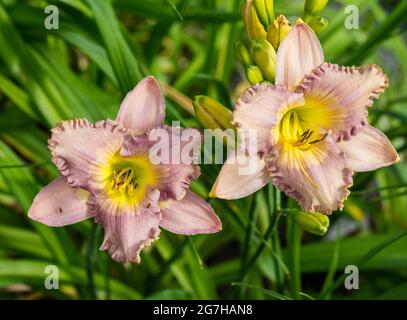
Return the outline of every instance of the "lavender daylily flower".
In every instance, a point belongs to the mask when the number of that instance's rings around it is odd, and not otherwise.
[[[361,67],[344,67],[324,62],[324,57],[320,42],[312,30],[302,21],[295,25],[279,48],[277,55],[276,76],[276,85],[266,84],[254,85],[245,92],[238,101],[234,113],[234,121],[240,129],[257,129],[257,152],[253,153],[247,148],[231,154],[223,167],[211,192],[212,196],[227,199],[234,199],[246,196],[258,190],[270,181],[279,189],[295,199],[307,211],[316,211],[328,214],[343,207],[343,203],[349,193],[348,187],[352,186],[352,176],[354,172],[368,171],[393,164],[399,160],[398,154],[384,134],[367,123],[367,108],[373,105],[373,101],[388,87],[388,78],[377,65],[368,65]],[[256,164],[255,173],[249,176],[240,176],[238,171],[241,162],[234,161],[238,158],[246,158]]]
[[[72,224],[91,217],[104,228],[104,240],[100,250],[107,250],[113,259],[122,262],[140,262],[139,252],[158,238],[161,227],[177,234],[213,233],[221,230],[221,222],[209,204],[194,193],[188,190],[190,181],[197,178],[200,174],[199,165],[168,162],[170,164],[154,164],[149,157],[149,152],[154,144],[149,136],[155,127],[172,133],[172,128],[163,125],[165,106],[165,102],[157,81],[152,77],[146,77],[125,98],[121,105],[116,121],[104,120],[92,124],[85,119],[66,120],[52,130],[52,136],[49,141],[53,161],[62,175],[41,190],[34,200],[28,214],[30,218],[50,226],[62,226]],[[178,129],[170,137],[168,148],[172,148],[182,132],[189,131],[189,136],[198,136],[194,143],[201,143],[200,134],[196,129]]]

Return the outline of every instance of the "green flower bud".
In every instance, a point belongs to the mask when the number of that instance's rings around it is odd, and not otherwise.
[[[235,46],[235,50],[237,55],[238,60],[242,63],[242,65],[246,67],[253,64],[253,61],[251,57],[248,49],[244,43],[239,41],[240,42],[236,42]]]
[[[274,8],[274,0],[264,0],[265,2],[265,7],[270,23],[275,19]]]
[[[274,19],[274,1],[272,0],[254,0],[254,5],[256,12],[257,16],[258,16],[260,21],[263,25],[266,30],[267,28]]]
[[[293,219],[293,221],[297,224],[304,230],[310,233],[321,236],[325,234],[328,230],[330,222],[328,216],[323,214],[314,212],[294,211],[288,211],[289,216]]]
[[[307,24],[313,29],[315,33],[319,33],[323,31],[328,25],[328,21],[326,18],[318,16],[315,16],[308,19]]]
[[[276,53],[273,47],[267,40],[263,39],[259,39],[257,40],[252,40],[250,43],[250,49],[251,55],[256,64],[260,69],[265,79],[271,82],[274,82],[276,70]]]
[[[291,31],[292,27],[287,19],[283,15],[279,15],[272,23],[269,27],[267,33],[267,37],[268,41],[272,44],[275,50],[277,50],[282,41],[283,41],[289,32]]]
[[[306,0],[305,4],[304,9],[305,16],[310,15],[314,15],[322,11],[325,7],[328,2],[328,0]]]
[[[246,77],[248,80],[250,84],[256,84],[261,82],[264,80],[263,75],[259,67],[255,65],[251,65],[246,68]]]
[[[207,96],[200,95],[195,97],[193,103],[196,118],[201,124],[204,128],[213,129],[219,129],[223,130],[228,129],[235,129],[235,126],[231,122],[233,119],[233,115],[231,111],[227,108],[217,101]]]
[[[247,0],[243,3],[241,12],[243,21],[244,22],[249,39],[265,39],[267,36],[266,30],[260,21],[257,15],[256,10],[253,4],[253,0]]]

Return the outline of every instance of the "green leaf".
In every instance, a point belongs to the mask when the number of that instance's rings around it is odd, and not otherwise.
[[[33,231],[29,231],[22,228],[17,228],[9,225],[3,226],[3,224],[0,228],[0,241],[2,248],[4,248],[17,251],[34,257],[49,259],[53,256],[48,249],[43,246],[43,242],[41,237]]]
[[[112,7],[109,1],[97,1],[87,0],[87,2],[92,9],[96,23],[98,27],[110,61],[123,93],[127,93],[129,91],[141,80],[142,76],[138,63],[130,49],[120,29],[119,23],[115,15]]]
[[[53,265],[50,262],[37,260],[10,260],[4,259],[0,261],[0,280],[3,279],[12,278],[21,282],[28,281],[35,284],[46,292],[44,285],[44,281],[47,275],[44,271],[48,265]],[[82,286],[86,286],[86,273],[84,269],[75,267],[61,265],[57,264],[59,275],[59,284],[73,284]],[[141,295],[136,291],[130,288],[126,285],[116,280],[112,279],[110,282],[111,290],[114,298],[119,299],[142,299]],[[104,287],[104,276],[100,274],[95,274],[95,285],[102,290]]]
[[[377,300],[407,300],[407,282],[405,282],[400,285],[390,289],[383,293],[379,295],[376,299]]]
[[[356,263],[359,258],[366,252],[385,242],[392,235],[386,234],[379,234],[375,235],[361,236],[341,240],[337,270],[343,270],[348,265]],[[323,241],[302,245],[300,262],[302,271],[308,273],[326,272],[329,268],[332,260],[332,253],[335,251],[336,241]],[[384,269],[391,270],[401,270],[407,268],[407,253],[404,249],[407,245],[407,238],[405,237],[379,252],[369,261],[363,267],[364,270],[380,270]]]
[[[369,34],[369,38],[360,46],[355,51],[350,57],[348,57],[345,63],[347,65],[352,65],[359,64],[368,55],[370,51],[388,37],[396,28],[400,27],[400,25],[405,19],[407,12],[407,1],[400,1],[397,6],[387,18],[385,21],[378,26],[372,29],[372,30]]]

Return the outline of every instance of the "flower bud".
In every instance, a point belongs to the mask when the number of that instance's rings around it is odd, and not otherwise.
[[[253,0],[246,0],[242,6],[242,18],[245,25],[246,29],[249,39],[265,39],[267,36],[266,30],[260,21],[257,15],[256,10],[253,4]]]
[[[207,96],[200,95],[195,97],[193,103],[196,118],[201,124],[204,128],[213,129],[219,129],[223,130],[228,129],[235,129],[235,127],[231,122],[233,119],[233,115],[231,111],[227,108],[217,101]]]
[[[307,24],[313,29],[315,33],[319,33],[323,31],[328,25],[328,21],[326,18],[318,16],[314,16],[307,21]]]
[[[263,39],[258,39],[250,41],[250,49],[251,55],[256,64],[260,69],[265,79],[271,82],[274,82],[276,70],[276,53],[273,47],[267,40]]]
[[[261,71],[258,66],[254,65],[251,65],[246,68],[246,77],[250,84],[256,84],[262,82],[264,79]]]
[[[274,19],[274,1],[272,0],[253,0],[256,13],[260,21],[263,25],[266,30],[270,24]]]
[[[246,67],[253,64],[253,61],[251,57],[248,49],[244,43],[239,41],[240,42],[236,42],[235,46],[235,50],[237,55],[238,60],[242,63],[242,65]]]
[[[314,212],[309,212],[299,211],[288,211],[289,216],[293,219],[294,222],[298,225],[304,230],[310,233],[321,236],[325,234],[328,230],[330,222],[328,216],[320,213]]]
[[[292,27],[287,19],[283,15],[279,15],[272,23],[269,27],[267,33],[267,38],[270,43],[271,43],[275,50],[277,50],[282,41],[283,41],[292,28]]]
[[[314,15],[322,11],[325,7],[328,2],[328,0],[306,0],[305,4],[304,9],[305,16],[310,15]]]

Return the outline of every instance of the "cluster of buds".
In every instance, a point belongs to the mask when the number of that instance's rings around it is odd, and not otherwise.
[[[246,77],[251,84],[255,84],[263,81],[274,82],[275,78],[276,60],[276,53],[281,43],[290,31],[292,27],[284,15],[279,15],[275,18],[273,0],[245,0],[242,6],[242,18],[247,31],[248,39],[248,43],[238,42],[235,47],[238,59],[245,68]],[[306,23],[318,33],[327,27],[328,23],[327,19],[316,15],[323,10],[329,0],[308,0],[305,2],[303,18]]]
[[[242,10],[242,17],[246,28],[249,41],[248,43],[238,42],[235,48],[239,60],[245,68],[246,77],[251,84],[253,84],[265,81],[274,82],[275,78],[276,54],[278,47],[281,42],[291,29],[291,26],[285,17],[281,15],[275,18],[273,0],[247,0],[243,3]]]

